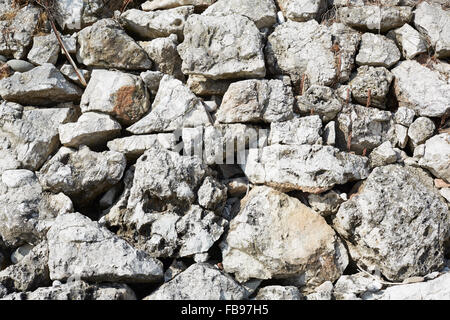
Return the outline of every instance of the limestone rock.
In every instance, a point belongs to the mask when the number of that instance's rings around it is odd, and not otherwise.
[[[98,153],[90,150],[87,146],[82,146],[79,150],[63,147],[42,167],[38,174],[39,179],[44,190],[49,190],[55,193],[62,192],[70,197],[76,203],[82,205],[86,205],[102,193],[106,191],[112,186],[119,182],[123,175],[126,164],[125,156],[120,153],[111,151]]]
[[[266,72],[264,59],[262,38],[257,27],[250,19],[239,15],[217,16],[203,16],[194,14],[189,17],[185,25],[184,32],[184,42],[178,46],[178,51],[183,61],[182,70],[185,75],[199,75],[216,80],[230,78],[264,77]]]
[[[207,177],[201,186],[198,191],[198,201],[200,205],[204,208],[208,210],[216,211],[221,209],[225,204],[226,199],[227,201],[227,188],[222,184],[218,181],[210,177]]]
[[[35,67],[34,65],[26,61],[17,59],[12,59],[10,60],[9,60],[5,63],[14,71],[21,72],[25,72],[29,71]]]
[[[450,133],[443,133],[433,137],[429,139],[425,142],[425,148],[424,155],[419,161],[419,165],[429,170],[433,175],[446,181],[450,183]]]
[[[66,280],[71,277],[79,277],[79,279],[102,282],[133,282],[150,283],[162,280],[163,274],[162,262],[148,256],[145,252],[137,250],[130,245],[126,241],[119,238],[105,228],[100,227],[97,223],[78,213],[71,213],[58,216],[47,235],[49,246],[49,268],[51,280]],[[64,263],[71,260],[70,264]]]
[[[293,109],[294,99],[291,87],[285,86],[281,80],[245,80],[237,82],[231,84],[224,96],[220,107],[216,114],[217,121],[224,123],[233,123],[238,122],[242,123],[249,122],[272,122],[290,120],[293,116]]]
[[[404,107],[399,107],[395,113],[395,122],[402,125],[406,127],[408,127],[413,123],[415,115],[415,112],[411,109]]]
[[[197,97],[180,81],[166,74],[161,81],[159,89],[152,106],[152,111],[138,122],[127,128],[128,131],[134,134],[145,134],[152,133],[169,132],[186,127],[195,127],[201,125],[210,123],[210,119],[209,115],[206,111],[201,99]]]
[[[390,71],[383,67],[360,66],[357,71],[357,75],[353,78],[349,84],[351,89],[351,93],[356,102],[362,105],[367,105],[369,97],[369,89],[370,91],[370,106],[377,107],[382,109],[386,109],[386,102],[390,87],[394,77]]]
[[[354,151],[360,154],[364,153],[364,149],[369,152],[386,141],[395,142],[395,128],[392,114],[388,111],[384,111],[373,108],[367,108],[362,106],[349,104],[343,108],[337,119],[337,141],[340,149],[347,150],[350,145],[350,150]]]
[[[408,130],[408,135],[410,143],[411,141],[413,148],[423,143],[428,139],[432,137],[434,132],[436,128],[434,122],[428,118],[424,117],[419,117],[411,124]]]
[[[306,300],[332,300],[333,294],[333,283],[330,281],[326,281],[315,289],[313,293],[311,293],[306,296]]]
[[[79,87],[70,82],[51,64],[45,64],[24,73],[16,73],[11,77],[0,80],[0,95],[5,100],[26,105],[49,105],[61,102],[79,101],[82,91]]]
[[[370,153],[369,159],[369,163],[372,168],[386,165],[391,164],[397,162],[397,155],[392,145],[389,141],[386,141],[376,148]]]
[[[319,18],[320,13],[321,13],[325,10],[327,5],[326,1],[322,0],[276,0],[285,17],[291,20],[301,22],[307,21],[313,19]]]
[[[382,284],[373,278],[364,273],[361,272],[353,275],[344,275],[339,278],[334,287],[333,294],[336,300],[362,300],[365,295],[374,292],[378,292],[382,288]]]
[[[334,281],[341,275],[348,262],[347,253],[334,232],[326,223],[324,219],[302,204],[297,200],[268,187],[254,187],[242,202],[240,213],[231,221],[229,233],[222,244],[223,262],[224,270],[229,273],[234,273],[237,280],[243,282],[251,278],[263,279],[297,277],[302,278],[303,284],[313,288],[328,280]]]
[[[154,144],[159,143],[165,148],[169,150],[174,150],[176,143],[176,135],[169,133],[161,134],[143,135],[124,137],[108,141],[107,145],[110,150],[122,153],[129,159],[134,160],[141,156],[146,150],[151,148]]]
[[[194,13],[194,6],[183,6],[171,9],[147,12],[135,9],[131,9],[121,14],[120,18],[126,29],[139,36],[140,38],[149,40],[162,37],[167,37],[172,34],[176,34],[179,40],[183,41],[183,29],[189,16]]]
[[[206,78],[202,76],[196,76],[192,75],[188,77],[187,85],[191,91],[197,95],[201,96],[205,96],[218,95],[223,96],[226,92],[231,84],[231,80],[213,80]]]
[[[439,72],[431,70],[415,61],[409,60],[400,62],[392,71],[395,77],[394,86],[398,102],[400,107],[406,107],[415,111],[417,115],[428,117],[439,117],[450,112],[450,84],[441,78]]]
[[[216,268],[208,264],[202,263],[198,263],[191,266],[176,277],[170,281],[163,285],[150,295],[143,300],[241,300],[246,298],[248,294],[245,288],[240,285],[228,275],[222,272]]]
[[[285,144],[292,145],[313,144],[317,144],[321,141],[322,123],[319,116],[315,115],[316,116],[296,117],[294,119],[282,122],[272,122],[269,138],[269,144]]]
[[[86,66],[97,67],[137,70],[151,69],[152,63],[145,51],[127,34],[115,20],[111,19],[103,19],[90,26],[85,28],[78,33],[78,43],[79,47],[77,53],[77,60]]]
[[[299,84],[305,73],[310,84],[331,85],[337,77],[337,69],[336,60],[332,48],[332,34],[325,25],[319,25],[314,19],[307,22],[299,22],[289,21],[277,26],[274,31],[268,38],[268,42],[265,49],[266,58],[270,72],[274,74],[286,74],[290,76],[294,84]],[[315,58],[311,59],[312,54]]]
[[[8,170],[2,173],[0,184],[0,238],[2,238],[5,246],[15,248],[26,243],[36,243],[43,239],[48,229],[52,224],[56,216],[73,210],[73,205],[69,198],[63,194],[52,194],[43,192],[36,175],[31,171],[20,169],[22,170]]]
[[[182,61],[178,53],[177,49],[178,43],[177,39],[175,35],[172,35],[166,38],[158,38],[151,41],[145,42],[143,41],[139,42],[140,46],[145,50],[150,58],[154,62],[156,70],[161,72],[165,74],[171,75],[176,78],[180,80],[184,80],[184,75],[181,70]]]
[[[307,90],[303,96],[297,96],[297,107],[302,115],[318,114],[325,123],[335,118],[338,113],[342,110],[342,105],[335,94],[332,89],[328,87],[322,86],[313,85]]]
[[[359,192],[348,201],[341,205],[334,221],[334,226],[337,232],[346,240],[352,259],[362,266],[372,270],[378,270],[387,278],[392,281],[401,281],[412,276],[425,275],[443,266],[444,242],[449,225],[448,220],[448,208],[432,185],[432,181],[422,170],[398,165],[389,165],[382,167],[375,168],[361,187]]]
[[[407,6],[385,6],[365,5],[359,6],[351,6],[338,8],[338,15],[341,21],[347,25],[365,31],[376,31],[385,32],[391,29],[400,27],[411,20],[412,14],[412,8]]]
[[[334,214],[338,211],[340,204],[344,202],[340,194],[333,190],[328,191],[328,192],[320,194],[308,194],[308,202],[312,209],[316,211],[324,217]]]
[[[416,30],[408,24],[404,24],[401,28],[395,29],[389,32],[387,36],[395,40],[402,52],[403,56],[407,59],[412,59],[418,55],[427,52],[427,45],[417,30]]]
[[[83,85],[78,76],[73,66],[69,64],[63,64],[65,65],[61,66],[60,71],[66,78],[82,87]],[[89,82],[91,76],[91,72],[89,70],[83,69],[79,69],[79,70],[81,74],[84,78],[87,83]]]
[[[58,41],[54,33],[48,35],[42,36],[35,36],[33,39],[33,46],[29,52],[27,58],[29,61],[37,65],[42,65],[45,63],[56,64],[60,51],[60,46]]]
[[[141,73],[140,76],[146,85],[153,97],[154,96],[156,95],[159,88],[160,81],[161,81],[164,76],[165,75],[161,72],[157,71],[147,71]]]
[[[0,54],[13,57],[17,59],[22,59],[26,57],[28,49],[31,44],[33,39],[33,35],[37,28],[40,10],[37,6],[30,5],[22,7],[18,11],[14,13],[14,7],[12,7],[11,2],[7,3],[2,3],[5,9],[1,14],[0,21],[0,28],[3,32],[0,38]],[[8,18],[9,16],[13,18]]]
[[[302,145],[298,146],[290,145],[273,145],[263,148],[261,154],[255,156],[250,153],[258,151],[256,148],[251,150],[246,162],[242,167],[247,176],[252,183],[262,183],[286,190],[299,190],[310,193],[321,193],[327,191],[337,184],[344,184],[350,181],[358,180],[366,178],[368,174],[367,162],[367,158],[343,152],[339,152],[339,150],[330,146],[312,145]]]
[[[302,300],[302,296],[297,288],[293,286],[279,286],[273,285],[275,286],[267,286],[259,289],[255,299],[256,300]]]
[[[414,24],[419,31],[430,40],[431,44],[435,49],[436,54],[440,58],[446,58],[450,57],[450,14],[448,10],[445,10],[438,5],[426,3],[419,3],[414,13]]]
[[[62,144],[67,147],[77,147],[81,145],[85,145],[91,147],[100,146],[120,135],[121,129],[120,124],[108,115],[92,112],[87,112],[80,116],[77,122],[63,124],[59,126],[59,136]]]
[[[148,0],[142,4],[142,10],[147,11],[157,10],[162,9],[168,9],[177,7],[182,6],[192,5],[199,9],[208,7],[217,0]]]
[[[226,15],[235,14],[247,17],[254,22],[259,29],[265,28],[269,28],[276,23],[276,15],[277,9],[273,0],[219,0],[204,10],[203,15]]]
[[[143,117],[150,107],[150,97],[143,80],[138,76],[118,71],[112,71],[95,69],[92,73],[91,79],[81,99],[80,105],[82,112],[94,111],[106,113],[115,117],[120,122],[125,125],[130,125],[136,122]]]
[[[390,68],[400,60],[401,54],[397,46],[394,41],[382,35],[378,35],[370,33],[364,33],[362,37],[360,50],[356,57],[356,63],[359,65],[366,65],[380,67]]]

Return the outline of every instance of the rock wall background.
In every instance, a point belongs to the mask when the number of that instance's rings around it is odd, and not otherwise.
[[[59,0],[0,0],[0,299],[450,299],[450,120],[450,3],[446,0],[163,0],[143,1]]]

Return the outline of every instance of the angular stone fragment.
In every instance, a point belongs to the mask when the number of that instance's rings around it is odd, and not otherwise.
[[[169,132],[186,127],[195,127],[201,125],[210,123],[210,119],[209,115],[206,111],[201,99],[197,97],[180,81],[166,74],[161,81],[159,89],[152,106],[152,110],[149,114],[126,130],[134,134],[145,134],[152,133]]]
[[[368,294],[373,293],[378,291],[382,288],[382,284],[375,279],[371,277],[364,273],[361,272],[353,275],[342,275],[336,283],[334,287],[333,294],[336,300],[362,300]]]
[[[4,11],[0,13],[0,30],[2,30],[2,35],[0,38],[0,54],[8,56],[12,56],[17,59],[22,59],[26,57],[28,49],[32,42],[34,33],[38,25],[38,21],[40,13],[40,9],[36,6],[32,5],[28,5],[21,8],[14,12],[15,9],[12,5],[10,0],[8,3],[1,3],[4,7]]]
[[[258,290],[258,294],[256,295],[255,300],[302,300],[302,296],[297,288],[293,286],[285,286],[287,287],[273,285],[275,286],[267,286],[262,288]]]
[[[0,284],[4,285],[10,292],[15,291],[30,291],[42,286],[45,286],[50,284],[49,272],[47,264],[48,264],[48,246],[46,242],[42,242],[31,250],[19,263],[12,265],[0,272]]]
[[[308,202],[312,209],[313,209],[319,213],[324,217],[334,214],[338,211],[340,204],[345,201],[341,197],[336,191],[332,190],[325,193],[319,194],[308,194]]]
[[[310,193],[321,193],[327,191],[337,184],[344,184],[350,181],[363,179],[368,176],[367,158],[343,152],[339,152],[339,150],[330,146],[312,145],[302,145],[298,146],[286,145],[272,145],[262,149],[261,155],[256,157],[250,153],[258,150],[256,149],[251,150],[246,163],[242,166],[244,172],[252,183],[262,183],[286,190],[300,190]]]
[[[315,289],[313,293],[311,293],[306,296],[306,300],[332,300],[333,287],[333,283],[330,281],[326,281]]]
[[[182,69],[184,74],[191,75],[199,75],[216,80],[231,78],[264,77],[266,72],[264,60],[262,36],[260,34],[258,29],[250,19],[239,15],[217,16],[211,16],[191,15],[185,24],[184,33],[185,41],[177,47],[183,62]]]
[[[347,25],[365,31],[376,31],[385,32],[391,29],[397,28],[409,22],[412,16],[412,8],[407,6],[385,6],[364,5],[360,6],[351,6],[338,8],[338,15],[341,21]]]
[[[388,141],[386,141],[376,148],[370,153],[369,159],[369,163],[372,168],[375,167],[382,166],[394,163],[397,161],[397,156],[395,151],[393,148],[392,144]]]
[[[148,42],[142,41],[138,44],[144,49],[155,64],[156,70],[161,72],[172,76],[180,80],[184,80],[184,75],[181,70],[182,61],[178,53],[177,48],[178,44],[177,37],[173,34],[166,38],[158,38]]]
[[[241,204],[241,212],[231,221],[230,230],[222,246],[224,270],[229,273],[234,273],[237,280],[241,282],[251,278],[263,279],[296,277],[302,279],[303,284],[309,287],[315,287],[328,280],[334,281],[341,275],[348,262],[347,254],[345,249],[333,230],[326,224],[325,220],[299,201],[275,190],[267,187],[254,187]]]
[[[320,117],[316,115],[317,116],[297,117],[294,119],[282,122],[272,122],[269,138],[269,144],[286,144],[291,145],[314,144],[318,144],[321,142],[322,124]]]
[[[79,150],[63,147],[47,162],[43,166],[38,174],[40,182],[44,190],[49,190],[53,192],[62,192],[70,197],[75,202],[80,205],[87,205],[98,196],[120,181],[124,172],[126,165],[126,160],[123,154],[111,151],[98,153],[92,151],[86,146],[82,146]]]
[[[208,15],[212,16],[217,15],[226,15],[235,14],[245,16],[252,20],[259,29],[265,28],[269,28],[276,23],[276,15],[277,9],[273,0],[219,0],[204,10],[203,15]]]
[[[440,58],[446,58],[450,57],[450,14],[448,10],[444,10],[440,5],[425,3],[419,4],[414,12],[414,24],[419,31],[430,40],[431,44],[435,49],[436,55]]]
[[[336,125],[335,121],[331,121],[324,127],[323,134],[323,139],[324,144],[332,146],[335,146],[336,142]]]
[[[77,122],[63,124],[59,126],[59,136],[62,144],[67,147],[77,147],[81,145],[85,145],[91,147],[99,146],[104,144],[108,141],[113,139],[120,135],[121,131],[121,127],[119,123],[107,115],[94,112],[87,112],[80,117]]]
[[[51,154],[59,147],[58,130],[59,125],[71,121],[75,120],[76,113],[74,109],[70,108],[57,108],[45,109],[25,108],[18,104],[4,102],[0,107],[0,158],[5,159],[1,161],[0,169],[0,173],[7,169],[25,168],[32,170],[38,170]],[[6,159],[10,159],[11,163],[8,165]]]
[[[66,78],[77,84],[81,86],[84,86],[80,80],[73,66],[69,64],[63,64],[65,65],[61,66],[60,71]],[[92,73],[88,70],[84,69],[79,69],[79,70],[81,74],[84,78],[86,82],[89,82],[91,74]]]
[[[412,59],[418,55],[427,52],[427,45],[417,30],[416,30],[408,24],[404,24],[401,28],[395,29],[389,32],[387,36],[390,38],[395,40],[402,52],[403,56],[407,59]]]
[[[79,101],[82,91],[79,87],[65,79],[65,77],[51,64],[45,64],[24,73],[16,73],[11,77],[0,80],[0,95],[5,100],[26,105],[49,105],[64,102]]]
[[[148,0],[142,4],[142,10],[147,11],[157,10],[162,9],[168,9],[177,7],[182,6],[193,5],[196,9],[200,9],[205,8],[213,4],[217,0]]]
[[[306,91],[304,95],[296,97],[297,101],[297,107],[302,115],[308,115],[315,114],[319,115],[324,122],[327,122],[335,118],[338,113],[342,110],[342,105],[335,94],[332,89],[328,87],[322,86],[313,85]]]
[[[378,35],[370,33],[364,33],[362,37],[360,49],[358,54],[356,57],[356,63],[359,65],[367,65],[371,66],[380,67],[390,68],[400,60],[401,54],[399,50],[394,41],[382,35]]]
[[[78,33],[78,43],[79,47],[77,53],[77,60],[86,66],[97,67],[125,69],[136,70],[151,69],[152,63],[145,51],[127,34],[115,20],[111,19],[103,19],[90,26],[85,28]]]
[[[349,104],[344,107],[337,119],[337,144],[341,149],[346,150],[350,149],[361,155],[365,148],[367,153],[387,140],[395,143],[395,128],[392,114],[388,111],[384,111],[373,108],[367,108],[362,106]]]
[[[58,217],[47,235],[49,246],[49,263],[50,279],[55,280],[65,280],[75,276],[84,280],[102,282],[133,282],[150,283],[162,280],[163,274],[163,267],[161,262],[148,256],[145,252],[135,249],[124,240],[119,238],[105,228],[100,227],[97,223],[78,213],[70,213]],[[64,263],[68,261],[72,263]]]
[[[191,91],[197,95],[201,96],[205,96],[218,95],[223,96],[226,92],[231,84],[231,80],[213,80],[200,76],[196,76],[192,75],[188,77],[187,85]]]
[[[425,142],[425,150],[424,155],[419,161],[419,165],[429,170],[435,176],[444,180],[448,183],[450,183],[450,133],[443,133],[433,137],[429,139]]]
[[[284,85],[281,80],[245,80],[237,82],[231,84],[224,96],[220,107],[216,114],[216,120],[222,123],[271,122],[290,120],[293,116],[293,109],[294,99],[291,87]]]
[[[431,138],[436,128],[434,122],[428,118],[424,117],[419,117],[411,124],[408,130],[408,134],[409,140],[414,148],[428,139]]]
[[[408,127],[413,123],[415,115],[414,111],[408,108],[404,107],[399,107],[395,113],[395,122],[402,125],[406,127]]]
[[[48,35],[42,36],[35,36],[33,40],[33,46],[29,52],[27,58],[29,61],[37,65],[42,65],[45,63],[56,64],[60,51],[60,46],[58,41],[54,33]]]
[[[275,0],[286,18],[290,20],[301,22],[307,21],[313,19],[319,18],[320,13],[324,11],[327,5],[325,0]]]
[[[219,270],[213,266],[203,263],[197,263],[192,265],[172,280],[163,285],[150,295],[143,300],[241,300],[246,298],[248,294],[245,288],[239,284],[228,275]]]
[[[91,79],[81,99],[80,105],[82,112],[95,111],[106,113],[115,117],[120,122],[125,125],[129,125],[138,121],[150,109],[150,96],[142,79],[138,76],[118,71],[112,71],[95,69],[92,73]]]
[[[70,281],[64,284],[60,284],[49,287],[41,287],[34,291],[30,292],[16,293],[5,296],[2,300],[136,300],[135,294],[129,286],[125,284],[93,284],[91,285],[83,281],[78,280],[74,281]]]
[[[208,210],[216,211],[222,209],[227,199],[227,187],[222,184],[216,180],[210,177],[207,177],[201,186],[198,191],[198,201],[200,205],[204,208]]]
[[[320,25],[314,20],[309,21],[301,23],[299,22],[289,21],[276,27],[274,32],[268,38],[268,42],[265,49],[266,58],[269,70],[274,74],[286,74],[290,76],[294,84],[299,84],[305,73],[310,84],[331,85],[337,76],[337,68],[335,56],[332,50],[332,35],[326,26]],[[312,54],[315,58],[311,59]]]
[[[34,173],[31,171],[23,170],[10,170],[3,172],[0,182],[0,236],[7,247],[15,248],[26,243],[36,243],[43,239],[48,229],[57,215],[72,211],[73,207],[72,203],[68,197],[62,194],[56,194],[44,193]]]
[[[194,6],[182,6],[176,8],[165,10],[147,12],[135,9],[128,10],[121,15],[120,18],[125,28],[143,39],[149,40],[162,37],[167,37],[172,34],[176,34],[181,43],[183,39],[183,31],[186,21],[190,15],[194,13]]]
[[[390,87],[394,77],[386,68],[382,67],[360,66],[357,71],[357,75],[350,82],[351,93],[356,102],[362,105],[367,105],[369,97],[369,89],[370,91],[370,106],[377,107],[382,109],[386,109],[386,102]]]
[[[410,60],[400,62],[398,66],[391,70],[395,77],[394,86],[397,99],[400,107],[406,107],[415,111],[417,115],[428,117],[440,117],[450,112],[450,84],[440,77],[439,72],[431,70],[415,61]]]
[[[57,0],[54,5],[54,11],[55,19],[63,30],[72,31],[79,30],[87,26],[92,24],[98,20],[104,18],[112,18],[114,10],[120,10],[124,3],[120,0],[112,0],[105,2],[102,0]]]
[[[10,59],[12,60],[9,60],[5,63],[14,71],[21,72],[25,72],[29,71],[35,67],[34,65],[26,61],[22,60],[14,59]]]
[[[146,85],[152,95],[156,95],[159,88],[160,81],[161,81],[164,75],[162,72],[156,71],[147,71],[141,73],[140,76]]]
[[[449,225],[448,208],[432,185],[432,180],[420,169],[395,165],[389,165],[382,167],[375,168],[361,187],[359,192],[348,201],[342,204],[333,223],[336,230],[347,242],[351,257],[359,266],[372,270],[378,270],[387,278],[392,281],[401,281],[412,276],[425,275],[440,268],[443,264],[444,242]]]
[[[158,143],[162,145],[165,149],[171,150],[175,148],[176,142],[176,135],[169,133],[165,134],[161,134],[143,135],[124,137],[115,139],[111,141],[108,141],[107,145],[110,150],[122,153],[129,159],[134,160],[141,156],[146,150],[151,148],[154,144]]]

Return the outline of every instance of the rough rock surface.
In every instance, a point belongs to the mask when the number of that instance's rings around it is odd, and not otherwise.
[[[269,138],[269,144],[286,144],[290,145],[317,144],[321,141],[322,123],[319,116],[298,117],[294,118],[294,119],[282,122],[276,122],[272,123]]]
[[[78,43],[77,58],[79,62],[89,66],[98,67],[139,70],[151,69],[152,62],[145,51],[127,34],[115,20],[111,19],[103,19],[90,26],[85,28],[78,33]]]
[[[55,104],[60,102],[79,101],[82,93],[81,89],[69,81],[51,64],[45,64],[24,73],[16,73],[11,77],[0,80],[0,95],[4,100],[19,103],[26,105],[48,105]]]
[[[268,187],[254,187],[241,204],[241,212],[230,222],[230,231],[222,244],[223,262],[225,272],[233,273],[238,281],[243,282],[251,278],[265,279],[278,278],[300,278],[304,285],[317,286],[328,280],[333,281],[340,277],[348,262],[347,252],[332,228],[327,225],[324,219],[302,204],[297,200]]]
[[[97,223],[78,213],[71,213],[58,216],[47,234],[49,246],[49,259],[48,263],[51,280],[64,280],[75,276],[81,279],[103,282],[157,282],[163,278],[162,262],[148,256],[145,252],[137,250],[127,243],[106,229],[99,227]],[[71,260],[70,264],[62,263]]]
[[[191,15],[186,22],[184,29],[184,42],[178,46],[178,50],[183,61],[182,68],[183,73],[190,75],[200,75],[208,78],[217,79],[255,77],[264,77],[266,72],[264,60],[262,37],[254,23],[246,17],[234,14],[226,16],[211,16]],[[225,46],[228,50],[222,50]]]
[[[80,105],[82,112],[94,111],[106,113],[113,116],[124,125],[130,125],[138,121],[150,108],[150,97],[143,80],[139,76],[117,71],[111,71],[95,69],[92,73],[89,83],[81,99]]]
[[[192,5],[196,8],[204,8],[209,6],[213,4],[216,0],[148,0],[142,4],[142,9],[145,11],[149,11],[163,9],[168,9],[188,5]]]
[[[297,103],[297,107],[299,110],[300,114],[305,115],[316,114],[320,116],[325,123],[335,118],[338,113],[342,110],[342,103],[338,99],[334,92],[331,88],[324,86],[313,85],[301,96],[296,96]]]
[[[395,29],[388,33],[388,37],[393,38],[401,49],[403,56],[407,59],[412,59],[418,55],[427,52],[427,45],[417,30],[416,30],[408,24],[404,24],[401,28]]]
[[[79,150],[63,147],[42,167],[38,174],[40,182],[44,190],[48,190],[55,193],[62,192],[70,197],[75,202],[81,204],[87,204],[110,187],[119,182],[123,175],[126,164],[126,160],[124,155],[120,153],[112,151],[104,152],[100,153],[92,151],[86,146],[81,146]]]
[[[108,141],[107,145],[110,150],[122,153],[129,159],[136,159],[142,155],[146,150],[151,148],[154,144],[158,143],[167,149],[170,150],[174,149],[176,144],[176,136],[171,133],[162,134],[142,135],[132,136],[114,139],[115,140]]]
[[[420,166],[429,170],[437,177],[443,179],[449,183],[450,183],[450,133],[443,133],[429,139],[425,142],[425,146],[424,155],[419,161]]]
[[[285,286],[287,287],[279,286],[267,286],[258,290],[258,294],[256,295],[255,300],[301,300],[302,296],[297,288],[293,286]]]
[[[41,36],[34,37],[33,46],[29,52],[27,57],[29,61],[37,65],[41,65],[45,63],[56,64],[60,51],[60,46],[56,37],[54,33],[49,35]]]
[[[394,281],[403,280],[412,276],[425,275],[443,265],[444,242],[449,225],[448,220],[448,207],[442,200],[424,172],[419,169],[397,165],[390,165],[374,169],[362,186],[357,194],[348,201],[341,205],[334,221],[335,230],[346,240],[352,258],[360,265],[369,269],[379,271],[390,280]]]
[[[372,66],[389,68],[396,64],[401,58],[401,54],[397,46],[394,41],[384,36],[370,33],[363,33],[361,41],[361,46],[359,52],[356,57],[356,63],[359,65],[367,65]]]
[[[288,120],[293,117],[293,110],[294,98],[292,92],[291,87],[284,85],[282,81],[278,80],[245,80],[231,84],[224,96],[220,107],[216,115],[217,122],[226,123],[234,123],[239,122],[243,123],[250,122],[275,122]]]
[[[285,17],[291,20],[300,22],[307,21],[313,19],[319,18],[319,14],[326,9],[326,1],[322,0],[276,0]]]
[[[163,285],[150,295],[143,299],[148,300],[241,300],[247,296],[247,292],[245,288],[239,284],[229,276],[224,273],[213,266],[203,263],[198,263],[192,265],[172,280]]]

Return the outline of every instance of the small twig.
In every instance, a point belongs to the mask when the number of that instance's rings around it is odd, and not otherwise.
[[[348,134],[347,143],[347,150],[350,151],[351,149],[352,135],[352,131],[351,128]]]
[[[347,92],[346,103],[348,106],[350,99],[350,90],[351,89],[347,88]]]
[[[303,95],[304,93],[304,89],[306,78],[306,74],[303,74],[302,77],[300,85],[300,95]]]
[[[362,156],[366,156],[367,152],[367,148],[364,148],[363,151]]]
[[[368,89],[368,96],[366,106],[368,109],[371,105],[371,89]]]
[[[376,277],[370,273],[362,269],[361,267],[357,266],[357,269],[362,272],[368,275],[375,280],[381,284],[388,285],[404,285],[404,283],[392,282],[390,282],[384,281]]]
[[[131,2],[134,0],[126,0],[126,1],[121,9],[121,13],[124,12],[127,7],[130,3]]]

